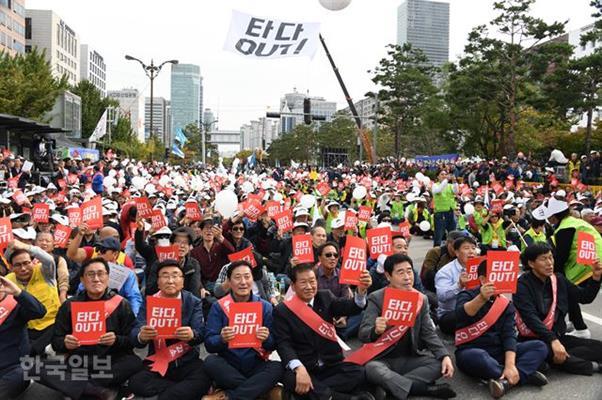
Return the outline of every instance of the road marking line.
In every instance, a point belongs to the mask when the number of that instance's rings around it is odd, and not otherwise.
[[[585,312],[582,312],[582,316],[587,320],[602,326],[602,318],[597,317]]]

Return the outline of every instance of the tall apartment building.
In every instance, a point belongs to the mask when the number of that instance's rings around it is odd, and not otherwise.
[[[25,46],[26,42],[25,37],[26,32],[25,21],[25,13],[24,0],[0,0],[0,53],[7,52],[11,55],[21,54],[25,53]]]
[[[450,7],[449,3],[426,0],[406,0],[398,7],[397,36],[397,44],[401,45],[405,43],[409,43],[414,47],[422,50],[434,66],[439,67],[449,61],[449,19]]]
[[[80,59],[79,55],[80,51],[80,42],[79,37],[75,31],[71,28],[55,13],[51,10],[32,10],[28,9],[26,12],[26,51],[29,51],[35,47],[40,51],[45,51],[45,55],[51,66],[54,75],[58,77],[66,75],[70,84],[75,85],[80,81]]]
[[[276,121],[262,117],[257,120],[251,121],[247,124],[243,125],[240,130],[241,138],[241,149],[252,150],[259,148],[267,149],[273,141],[277,139],[280,135],[280,121],[276,120]]]
[[[169,131],[169,127],[167,124],[167,109],[169,101],[162,97],[153,97],[153,130],[156,135],[164,140],[165,133]],[[150,97],[145,97],[145,139],[150,137],[150,127],[151,115],[150,117],[151,104]]]
[[[292,131],[297,124],[304,124],[304,99],[309,96],[296,91],[286,94],[280,99],[280,110],[281,114],[280,127],[282,133],[286,133]],[[322,97],[314,97],[310,97],[311,111],[312,115],[325,117],[326,121],[330,121],[336,112],[336,102],[327,101]],[[319,126],[320,121],[316,121],[316,126]]]
[[[139,141],[143,142],[145,141],[144,122],[144,98],[138,90],[133,88],[127,88],[129,89],[115,90],[108,91],[108,97],[115,99],[119,102],[119,113],[130,118],[132,130],[135,132]]]
[[[173,133],[179,128],[184,129],[189,123],[196,123],[199,127],[202,119],[200,106],[201,90],[201,81],[200,66],[191,64],[177,64],[171,66],[171,118],[172,122],[171,129]]]
[[[357,112],[361,120],[363,127],[370,130],[374,128],[375,124],[376,112],[376,99],[369,97],[367,97],[354,103]],[[351,111],[349,107],[345,107],[342,111],[346,113],[352,119]]]
[[[106,65],[103,56],[87,44],[82,44],[80,47],[80,79],[90,81],[101,93],[102,97],[105,97],[107,92],[106,87]]]

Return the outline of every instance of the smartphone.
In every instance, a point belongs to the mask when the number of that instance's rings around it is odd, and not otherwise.
[[[216,215],[214,216],[213,217],[213,224],[221,227],[222,223],[222,217],[220,215]]]

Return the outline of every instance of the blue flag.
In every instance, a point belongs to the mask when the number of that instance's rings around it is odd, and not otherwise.
[[[185,156],[181,149],[174,143],[172,146],[172,153],[177,156],[183,159],[185,158]]]
[[[189,141],[181,128],[177,128],[176,131],[174,139],[179,142],[182,146],[186,144]]]

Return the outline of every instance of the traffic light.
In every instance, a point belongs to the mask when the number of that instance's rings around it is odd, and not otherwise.
[[[312,121],[311,110],[311,101],[309,98],[305,98],[304,101],[303,105],[304,121],[306,125],[311,125]]]
[[[166,160],[169,159],[170,154],[170,150],[169,148],[165,148],[165,158]]]

